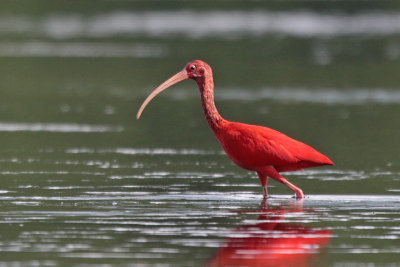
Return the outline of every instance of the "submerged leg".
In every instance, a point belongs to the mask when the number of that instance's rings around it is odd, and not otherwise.
[[[263,173],[268,176],[272,178],[277,181],[282,183],[288,187],[296,194],[296,198],[304,198],[304,195],[302,190],[288,181],[281,175],[279,173],[273,166],[268,166],[263,169]]]
[[[268,182],[268,176],[260,172],[257,172],[258,175],[262,186],[263,187],[263,191],[264,199],[268,198],[268,192],[267,188]]]

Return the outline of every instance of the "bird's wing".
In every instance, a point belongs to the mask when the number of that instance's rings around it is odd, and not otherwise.
[[[232,122],[223,133],[223,138],[218,138],[230,158],[239,165],[248,169],[253,169],[258,166],[272,165],[281,170],[296,170],[308,167],[323,165],[332,163],[328,158],[317,151],[313,148],[301,142],[291,138],[282,133],[272,129],[265,127]]]
[[[327,165],[333,165],[333,162],[327,157],[312,147],[308,145],[296,140],[282,134],[282,136],[279,136],[277,142],[280,143],[281,148],[285,150],[293,156],[296,160],[296,162],[290,162],[282,164],[275,165],[275,168],[279,171],[291,171],[300,170],[304,168],[320,166]]]

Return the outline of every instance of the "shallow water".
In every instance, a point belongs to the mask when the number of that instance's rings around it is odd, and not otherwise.
[[[216,264],[274,264],[278,261],[286,267],[293,262],[306,264],[344,266],[351,264],[374,263],[381,266],[397,263],[400,250],[399,211],[400,199],[397,188],[393,187],[382,194],[330,194],[331,190],[319,190],[322,194],[312,193],[313,189],[305,188],[309,181],[315,182],[311,187],[326,182],[337,183],[347,187],[361,182],[370,183],[377,179],[398,178],[398,173],[387,173],[341,170],[337,168],[320,168],[288,175],[290,180],[303,186],[307,197],[302,201],[292,198],[291,194],[279,184],[272,181],[270,191],[272,197],[263,204],[260,186],[256,175],[218,164],[225,156],[221,151],[189,149],[112,148],[96,149],[85,147],[72,147],[61,151],[54,149],[38,150],[24,157],[19,156],[21,151],[2,151],[2,188],[0,192],[2,240],[0,244],[1,263],[7,265],[49,265],[70,264],[83,265],[90,264],[165,265],[177,266]]]
[[[1,1],[0,6],[0,201],[0,266],[110,266],[244,266],[399,266],[400,238],[400,167],[399,162],[400,102],[398,72],[400,66],[399,9],[396,5],[334,2],[321,6],[307,2],[264,3],[260,2],[204,4],[178,1],[143,1],[112,1],[78,4],[68,1],[58,6],[42,0],[33,5],[28,1]],[[269,182],[271,198],[263,202],[257,174],[236,167],[226,156],[204,120],[197,88],[193,81],[185,81],[159,96],[147,107],[139,121],[134,120],[138,107],[150,91],[194,58],[201,58],[212,64],[216,85],[216,104],[222,115],[230,120],[268,126],[311,145],[332,159],[336,166],[284,173],[285,177],[304,191],[306,198],[302,201],[294,200],[289,190],[275,181]]]

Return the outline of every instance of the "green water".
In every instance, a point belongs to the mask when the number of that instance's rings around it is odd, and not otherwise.
[[[96,266],[100,264],[130,266],[200,266],[226,263],[232,257],[240,260],[229,265],[266,265],[278,259],[283,265],[290,260],[289,254],[297,255],[296,262],[309,266],[399,266],[400,142],[400,96],[398,76],[400,65],[400,28],[396,23],[400,16],[399,5],[394,2],[256,2],[126,1],[75,2],[65,1],[3,1],[0,5],[0,235],[0,266]],[[203,59],[213,67],[217,108],[226,119],[271,127],[311,145],[331,158],[336,166],[283,174],[288,179],[303,190],[307,197],[300,202],[291,198],[291,191],[271,180],[269,192],[273,197],[262,204],[262,192],[257,176],[236,166],[226,157],[203,117],[197,86],[193,81],[185,81],[164,92],[151,102],[138,122],[135,118],[136,112],[148,93],[192,59]],[[293,244],[293,238],[308,240],[300,254],[292,247],[278,258],[271,249],[278,249],[280,243]],[[237,246],[241,251],[227,249]]]

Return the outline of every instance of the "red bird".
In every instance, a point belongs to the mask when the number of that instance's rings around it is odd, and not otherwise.
[[[154,90],[143,103],[137,114],[137,120],[146,106],[157,94],[176,83],[186,79],[194,79],[200,89],[203,110],[208,123],[230,159],[239,166],[245,169],[257,172],[263,188],[264,198],[268,198],[267,184],[268,176],[290,188],[295,193],[297,198],[304,198],[303,191],[285,179],[279,172],[301,170],[304,168],[328,165],[334,165],[330,159],[313,148],[303,143],[289,137],[284,134],[272,129],[260,126],[228,121],[221,117],[214,103],[214,86],[212,70],[208,64],[200,60],[194,60],[187,64],[184,69],[167,80]]]

